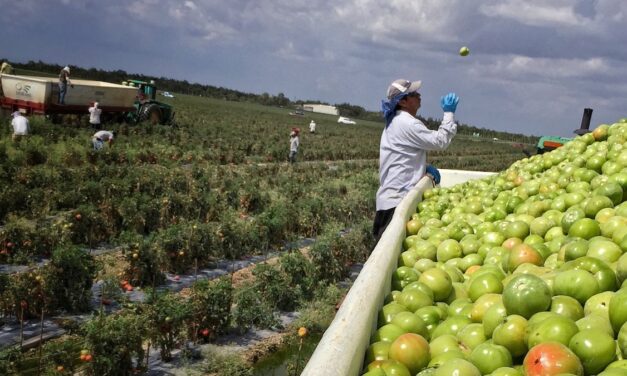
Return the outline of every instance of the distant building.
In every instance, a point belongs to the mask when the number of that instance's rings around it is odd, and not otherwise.
[[[318,104],[303,104],[303,110],[312,112],[319,113],[334,115],[339,115],[339,110],[334,106]]]

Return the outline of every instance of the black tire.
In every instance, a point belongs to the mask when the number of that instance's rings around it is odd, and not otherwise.
[[[147,121],[153,125],[157,125],[161,123],[162,114],[160,109],[158,105],[154,104],[147,104],[141,107],[139,118],[140,122]]]

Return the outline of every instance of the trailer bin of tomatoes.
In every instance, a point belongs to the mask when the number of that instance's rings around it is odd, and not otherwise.
[[[357,376],[361,374],[363,363],[363,356],[370,343],[371,334],[376,330],[378,313],[384,303],[385,296],[391,291],[392,275],[397,268],[398,260],[406,234],[406,223],[416,211],[417,204],[422,200],[423,193],[432,186],[431,180],[425,177],[411,190],[395,210],[394,217],[370,256],[341,305],[333,321],[324,334],[303,372],[301,376]],[[495,174],[490,172],[451,170],[441,170],[441,187],[449,187],[471,180],[479,179]]]
[[[496,174],[452,172],[443,172],[444,187],[431,189],[429,179],[422,179],[397,208],[391,224],[374,250],[304,371],[304,375],[422,376],[481,375],[552,376],[627,375],[627,117],[611,125],[604,124],[555,150],[515,161],[507,169]]]

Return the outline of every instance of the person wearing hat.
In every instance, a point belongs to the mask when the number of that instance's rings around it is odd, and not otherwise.
[[[295,127],[293,127],[291,132],[290,135],[290,145],[289,162],[291,163],[295,163],[299,145],[299,135],[300,129]]]
[[[2,63],[2,64],[0,67],[0,74],[13,74],[14,72],[13,67],[6,61]]]
[[[457,127],[453,116],[460,98],[454,93],[450,93],[441,98],[441,106],[444,112],[442,123],[437,130],[430,130],[415,116],[421,104],[421,95],[418,90],[421,86],[421,81],[410,81],[403,79],[399,79],[390,84],[387,91],[387,100],[381,102],[386,124],[381,136],[379,164],[380,186],[376,194],[376,213],[373,225],[373,234],[377,243],[391,220],[395,209],[407,193],[411,189],[425,176],[430,176],[437,185],[440,179],[439,173],[435,167],[427,165],[426,156],[427,150],[445,150],[451,142],[457,131]]]
[[[88,108],[88,111],[90,115],[90,119],[89,121],[91,126],[94,130],[98,130],[100,127],[101,119],[100,121],[100,116],[102,112],[102,111],[99,107],[99,102],[95,101],[92,106]]]
[[[102,149],[104,147],[104,143],[107,142],[110,148],[112,144],[114,137],[114,133],[110,131],[102,130],[100,130],[93,135],[92,139],[92,143],[94,151],[98,151]]]
[[[65,104],[65,96],[67,92],[67,86],[69,83],[72,88],[74,87],[69,78],[70,74],[70,68],[66,65],[61,71],[59,75],[59,84],[58,82],[59,89],[58,100],[58,104]]]
[[[19,111],[12,112],[12,119],[11,123],[13,130],[12,140],[17,142],[23,137],[29,135],[30,127],[28,119],[22,115]]]

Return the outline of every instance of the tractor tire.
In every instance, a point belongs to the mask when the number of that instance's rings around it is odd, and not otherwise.
[[[153,125],[157,125],[161,123],[161,111],[158,105],[154,104],[147,104],[141,107],[139,118],[140,122],[147,121]]]

